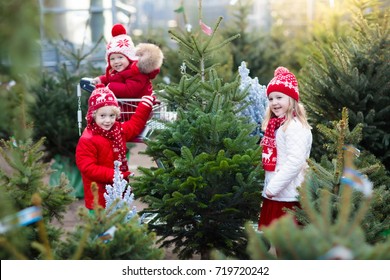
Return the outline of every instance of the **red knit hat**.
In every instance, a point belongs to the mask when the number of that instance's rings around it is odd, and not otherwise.
[[[106,60],[109,67],[109,63],[110,55],[113,53],[119,53],[124,55],[131,61],[137,60],[137,56],[135,54],[135,47],[132,40],[130,36],[126,35],[126,31],[125,27],[121,24],[115,24],[112,28],[111,33],[113,37],[106,47]]]
[[[88,110],[86,118],[88,123],[90,123],[93,119],[93,112],[97,110],[102,107],[109,106],[114,106],[119,107],[116,97],[110,89],[102,84],[97,84],[95,90],[94,90],[89,98],[88,103]]]
[[[274,73],[274,77],[269,83],[267,87],[267,97],[271,92],[275,92],[275,91],[283,93],[289,96],[297,101],[299,101],[299,96],[298,83],[296,77],[286,68],[281,66],[276,69]]]

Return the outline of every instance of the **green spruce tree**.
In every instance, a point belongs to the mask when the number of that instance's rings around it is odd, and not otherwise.
[[[352,126],[356,126],[360,123],[363,124],[363,137],[358,148],[363,148],[371,152],[383,162],[388,170],[390,166],[390,141],[388,116],[390,108],[390,67],[388,62],[390,58],[389,39],[389,7],[380,7],[380,1],[366,0],[368,1],[353,1],[352,8],[354,9],[352,26],[347,37],[336,38],[335,42],[331,45],[318,42],[314,44],[309,60],[300,74],[301,80],[301,91],[309,116],[313,123],[322,123],[327,120],[331,121],[340,119],[342,108],[346,107],[349,111],[349,120]],[[314,147],[312,155],[317,159],[323,154],[322,144],[326,141],[317,131],[313,131]]]
[[[245,258],[246,241],[244,227],[245,222],[256,220],[259,210],[262,172],[258,169],[261,156],[256,137],[248,136],[254,127],[246,119],[238,117],[236,113],[244,106],[240,103],[247,94],[238,89],[239,81],[226,82],[219,77],[210,57],[238,36],[233,36],[218,44],[214,44],[214,36],[218,31],[221,17],[212,30],[212,34],[206,35],[208,31],[206,26],[202,26],[204,30],[187,31],[184,35],[170,30],[171,36],[181,47],[184,58],[180,83],[167,86],[160,97],[175,105],[177,109],[177,120],[172,123],[167,123],[165,128],[147,143],[146,154],[159,162],[159,168],[140,168],[142,175],[136,178],[132,184],[136,196],[150,205],[143,211],[157,214],[149,224],[150,230],[155,230],[161,241],[161,246],[167,247],[173,246],[180,259],[188,259],[199,253],[202,259],[209,259],[211,251],[216,248],[231,256]]]
[[[307,181],[306,186],[311,190],[314,204],[319,210],[322,206],[320,203],[319,194],[325,190],[331,194],[331,209],[332,217],[335,219],[341,208],[340,201],[340,192],[345,160],[344,154],[346,145],[352,145],[357,146],[362,137],[362,125],[360,124],[350,131],[349,127],[348,110],[344,108],[342,114],[342,120],[332,122],[332,127],[328,127],[320,124],[317,127],[327,141],[326,148],[327,152],[318,163],[313,160],[309,160],[310,170]],[[362,220],[361,226],[364,231],[367,241],[372,244],[383,241],[388,237],[388,232],[390,228],[390,214],[388,204],[390,201],[390,179],[383,164],[371,154],[367,151],[362,151],[355,160],[358,171],[368,176],[373,183],[374,189],[369,210],[367,211],[365,219]],[[304,223],[309,222],[305,209],[296,211],[298,219]],[[357,195],[353,197],[353,203],[359,204],[361,200],[361,196]]]
[[[33,196],[38,194],[43,203],[39,203],[42,208],[43,223],[46,227],[47,237],[43,240],[50,242],[50,246],[57,242],[62,234],[62,230],[50,224],[55,219],[62,220],[67,206],[74,200],[70,194],[72,190],[68,184],[66,177],[62,176],[58,185],[51,186],[46,183],[47,177],[50,173],[50,168],[48,163],[43,162],[43,149],[44,137],[41,140],[35,143],[31,141],[19,141],[13,140],[7,141],[1,140],[0,154],[5,161],[7,168],[0,169],[0,189],[2,194],[9,203],[9,207],[5,207],[1,213],[1,218],[11,215],[11,212],[20,211],[25,209],[33,205]],[[12,230],[5,232],[3,246],[13,250],[1,250],[1,259],[13,259],[22,256],[27,259],[47,258],[49,253],[47,250],[35,245],[36,242],[40,243],[41,238],[40,233],[33,224],[29,226],[12,228]]]
[[[77,113],[78,102],[76,92],[76,86],[80,79],[80,74],[73,74],[64,66],[56,73],[43,72],[41,83],[32,87],[32,95],[35,99],[34,103],[30,105],[28,109],[34,124],[33,138],[38,139],[42,137],[46,137],[46,149],[47,153],[45,159],[49,161],[56,156],[63,156],[70,159],[73,164],[75,160],[74,156],[77,143],[79,136],[78,132]],[[87,111],[87,104],[88,94],[82,94],[80,105],[83,112]]]

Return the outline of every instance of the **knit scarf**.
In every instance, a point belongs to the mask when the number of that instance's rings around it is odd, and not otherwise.
[[[88,126],[92,131],[92,133],[96,135],[100,135],[110,140],[111,140],[114,154],[114,158],[118,159],[121,163],[119,170],[123,172],[128,171],[128,167],[126,155],[126,148],[123,142],[121,133],[122,127],[120,122],[115,122],[112,128],[108,131],[103,129],[96,124],[96,122],[92,121]]]
[[[262,152],[262,161],[263,169],[267,171],[274,171],[276,166],[277,154],[275,135],[276,130],[279,128],[286,119],[286,117],[279,118],[273,117],[275,118],[271,118],[267,125],[264,136],[259,144],[263,147]]]

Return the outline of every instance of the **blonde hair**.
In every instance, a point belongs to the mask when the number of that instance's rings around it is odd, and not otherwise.
[[[120,108],[116,106],[103,106],[106,107],[110,107],[116,116],[116,119],[119,119],[121,112]],[[92,115],[93,119],[96,119],[96,114],[97,110],[101,109],[100,108],[92,112]],[[101,108],[103,108],[102,106]]]
[[[295,117],[302,123],[305,128],[311,129],[311,127],[308,122],[305,109],[303,105],[294,99],[289,96],[290,101],[289,104],[286,114],[286,121],[285,121],[282,126],[284,132],[285,131],[289,124],[291,120]],[[264,132],[266,128],[268,124],[268,123],[272,117],[275,117],[270,108],[270,106],[268,106],[266,110],[265,116],[261,127]]]

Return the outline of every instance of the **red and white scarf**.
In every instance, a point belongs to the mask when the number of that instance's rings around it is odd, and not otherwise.
[[[274,171],[276,166],[277,155],[276,142],[275,137],[276,131],[283,123],[286,119],[286,117],[279,118],[273,117],[275,118],[271,118],[267,125],[264,136],[259,144],[263,147],[262,152],[262,161],[263,169],[267,171]]]
[[[112,128],[108,131],[103,129],[97,125],[95,121],[92,121],[88,126],[92,131],[92,133],[96,135],[100,135],[112,141],[112,146],[114,154],[114,158],[118,159],[123,164],[121,164],[119,169],[123,172],[128,171],[128,164],[126,154],[126,147],[123,143],[121,131],[122,127],[120,122],[115,122]]]

